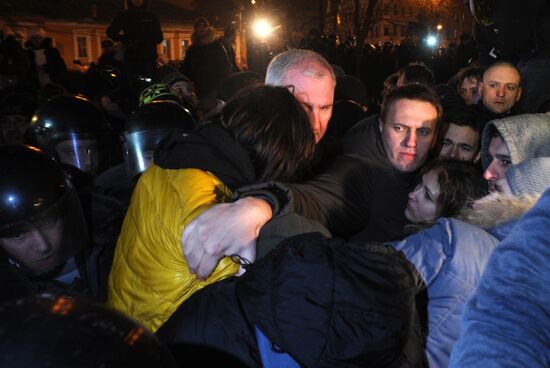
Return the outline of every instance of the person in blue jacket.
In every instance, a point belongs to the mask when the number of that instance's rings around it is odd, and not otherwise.
[[[450,363],[450,367],[502,367],[506,366],[525,367],[550,367],[550,295],[547,291],[547,286],[550,282],[550,239],[547,235],[547,230],[550,226],[550,189],[546,191],[532,210],[523,216],[509,236],[497,246],[489,261],[476,293],[465,307],[462,323],[462,333],[453,350]]]
[[[426,286],[427,294],[427,316],[426,347],[430,367],[447,367],[453,346],[460,335],[461,327],[460,319],[464,306],[473,295],[485,269],[486,263],[499,242],[505,238],[512,230],[519,217],[533,205],[535,200],[545,189],[550,187],[550,157],[528,159],[510,167],[499,188],[509,188],[501,193],[494,193],[476,202],[473,210],[463,213],[461,219],[441,218],[430,228],[410,236],[399,242],[390,243],[394,248],[403,252],[408,260],[415,265]]]
[[[476,209],[463,214],[457,219],[442,218],[430,228],[392,244],[397,250],[401,250],[422,276],[427,288],[427,315],[426,346],[430,367],[447,367],[452,348],[460,333],[460,318],[464,305],[473,294],[482,275],[486,264],[494,248],[511,230],[516,220],[534,204],[533,198],[539,196],[550,184],[550,171],[545,168],[546,162],[543,158],[549,156],[547,143],[550,139],[550,116],[542,114],[526,114],[490,121],[485,128],[482,137],[482,164],[492,195],[476,202]],[[501,146],[495,145],[495,140],[501,142]]]

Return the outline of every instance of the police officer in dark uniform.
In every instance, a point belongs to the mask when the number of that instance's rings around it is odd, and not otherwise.
[[[109,157],[108,150],[109,131],[107,122],[101,110],[90,100],[83,96],[76,95],[72,96],[60,96],[52,98],[41,105],[35,113],[31,120],[30,134],[30,143],[43,149],[58,160],[64,167],[69,174],[73,184],[80,188],[88,184],[97,173],[108,166]]]
[[[6,299],[37,292],[66,292],[106,299],[106,283],[112,257],[112,252],[90,242],[85,219],[78,195],[60,165],[45,152],[35,147],[22,145],[0,146],[0,299]]]
[[[131,194],[139,176],[152,163],[154,150],[161,139],[174,130],[193,130],[195,126],[195,121],[190,112],[174,101],[170,100],[155,100],[139,107],[129,118],[125,126],[122,138],[123,144],[123,163],[104,172],[95,179],[94,184],[96,193],[114,198],[124,204],[125,208],[129,205]]]

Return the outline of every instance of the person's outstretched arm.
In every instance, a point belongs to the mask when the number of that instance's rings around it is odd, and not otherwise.
[[[238,255],[252,262],[246,255],[255,254],[256,239],[261,228],[273,216],[293,212],[318,222],[329,229],[334,234],[351,234],[360,230],[368,220],[371,194],[369,181],[370,173],[361,160],[345,157],[337,161],[324,173],[304,183],[283,185],[278,183],[266,183],[264,188],[252,185],[248,191],[237,191],[237,195],[246,195],[246,197],[231,204],[216,205],[192,221],[185,229],[182,238],[182,244],[185,256],[191,272],[198,274],[202,278],[207,277],[221,258],[225,256]],[[249,197],[263,192],[262,198],[269,198],[270,201]]]
[[[196,274],[202,279],[206,279],[214,269],[222,257],[236,255],[250,262],[255,261],[256,251],[256,241],[261,227],[271,219],[272,215],[271,207],[265,200],[252,197],[245,197],[235,202],[226,204],[219,204],[206,211],[187,225],[182,236],[182,248],[190,271]]]

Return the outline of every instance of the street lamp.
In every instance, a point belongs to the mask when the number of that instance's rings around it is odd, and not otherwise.
[[[257,37],[261,39],[265,39],[270,36],[273,30],[272,26],[271,26],[270,22],[265,19],[259,19],[254,23],[253,28],[255,33]]]
[[[437,36],[433,35],[428,35],[425,40],[426,43],[429,47],[433,48],[438,44],[438,40]]]

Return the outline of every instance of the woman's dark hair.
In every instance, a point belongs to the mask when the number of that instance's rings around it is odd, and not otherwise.
[[[439,187],[439,194],[436,199],[436,219],[443,217],[455,217],[461,211],[476,200],[488,194],[486,182],[483,178],[480,166],[471,162],[461,161],[436,161],[429,162],[422,170],[422,176],[430,171],[435,171]]]
[[[308,168],[315,149],[315,139],[309,118],[304,109],[287,88],[272,86],[251,86],[243,89],[227,102],[221,113],[220,124],[248,151],[255,168],[258,181],[276,180],[281,181],[292,181],[300,179]]]

